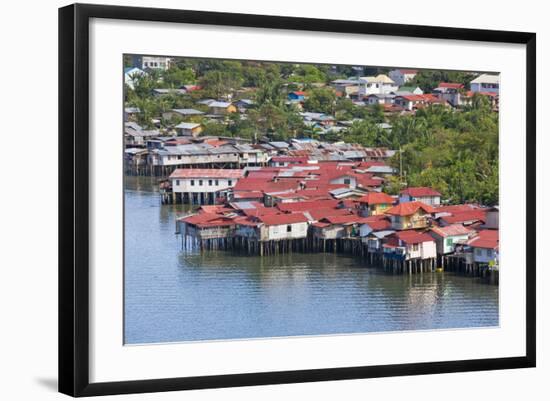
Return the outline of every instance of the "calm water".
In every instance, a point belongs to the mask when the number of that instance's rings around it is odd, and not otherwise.
[[[153,192],[150,178],[127,178],[125,197],[126,216],[125,241],[125,339],[127,344],[204,340],[386,331],[498,326],[498,286],[483,283],[478,279],[456,276],[450,273],[425,273],[421,275],[391,275],[373,267],[365,267],[353,258],[330,254],[296,254],[274,257],[243,257],[224,252],[201,254],[181,250],[181,239],[175,235],[175,218],[185,212],[183,205],[161,206],[157,193]]]

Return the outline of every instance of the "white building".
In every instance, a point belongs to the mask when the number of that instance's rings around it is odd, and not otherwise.
[[[428,234],[411,230],[397,232],[386,237],[383,244],[383,251],[386,256],[398,256],[398,258],[403,260],[420,259],[431,259],[436,258],[437,254],[435,240]]]
[[[236,228],[235,235],[240,237],[251,238],[261,241],[273,241],[297,239],[302,239],[307,237],[309,223],[307,217],[302,213],[288,213],[284,214],[269,214],[258,216],[250,216],[246,218],[236,219]]]
[[[359,84],[358,94],[360,99],[372,94],[386,94],[397,91],[399,86],[391,79],[386,75],[380,74],[374,78],[374,76],[362,77],[359,79],[360,85]]]
[[[397,69],[390,71],[388,74],[390,79],[392,79],[398,86],[402,86],[403,85],[414,78],[418,72],[417,70],[409,69]]]
[[[221,191],[226,191],[235,186],[239,179],[244,176],[244,170],[236,169],[176,169],[169,177],[173,193],[183,195],[183,199],[190,199],[188,203],[205,204],[215,203],[215,199],[219,197]]]
[[[478,92],[486,93],[490,93],[499,94],[499,75],[486,74],[482,74],[470,82],[470,90],[475,93],[480,93]]]
[[[133,57],[133,66],[144,70],[147,69],[156,69],[167,70],[171,66],[172,59],[168,57],[150,56],[144,56],[138,55]]]
[[[273,214],[261,216],[258,219],[264,224],[261,228],[261,240],[271,240],[294,239],[306,238],[308,231],[308,220],[303,213],[292,213],[288,214],[274,215]]]

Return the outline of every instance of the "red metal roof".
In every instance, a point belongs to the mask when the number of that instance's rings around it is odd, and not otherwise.
[[[358,167],[363,168],[367,168],[375,166],[386,166],[386,163],[385,163],[381,161],[363,161],[365,162],[360,162],[358,165]]]
[[[250,216],[239,216],[234,218],[235,223],[239,225],[251,226],[256,227],[261,223],[256,219]]]
[[[390,221],[386,219],[373,221],[365,221],[365,219],[362,219],[361,223],[363,224],[367,224],[373,231],[380,231],[390,229],[391,225]]]
[[[239,192],[234,192],[233,196],[235,200],[244,199],[260,199],[264,196],[262,192],[256,191],[241,191]]]
[[[300,180],[286,180],[278,182],[269,181],[264,179],[248,178],[244,178],[239,180],[233,189],[235,191],[253,191],[274,192],[294,189],[298,189],[300,186]]]
[[[486,211],[482,209],[475,209],[473,210],[454,213],[450,216],[441,217],[441,220],[448,224],[463,223],[479,221],[485,222],[486,218]]]
[[[262,170],[258,171],[250,171],[246,177],[248,179],[257,179],[272,180],[278,173],[278,171],[265,171]]]
[[[349,210],[345,209],[338,209],[326,207],[327,208],[317,208],[310,210],[304,211],[304,213],[306,213],[310,215],[314,220],[319,220],[325,217],[332,216],[346,215],[350,215],[351,213]]]
[[[303,213],[285,213],[281,214],[272,214],[260,216],[258,218],[261,222],[268,226],[279,225],[294,224],[299,223],[308,222],[308,220]]]
[[[277,208],[282,211],[288,212],[299,211],[309,211],[317,209],[326,208],[334,208],[339,204],[339,200],[330,199],[332,200],[303,201],[301,202],[277,203]]]
[[[389,209],[384,212],[386,214],[400,216],[407,216],[411,215],[415,213],[421,209],[428,213],[435,213],[436,209],[419,201],[409,202],[401,203]]]
[[[432,231],[438,235],[442,237],[447,237],[451,236],[464,235],[470,234],[472,231],[461,224],[454,224],[444,227],[434,227],[430,230]]]
[[[405,230],[403,231],[399,231],[391,235],[399,240],[400,240],[406,244],[415,244],[425,242],[434,242],[434,240],[431,236],[426,233],[413,230]]]
[[[373,178],[367,177],[367,174],[358,174],[360,175],[356,175],[357,179],[357,184],[360,186],[365,188],[370,187],[377,187],[381,186],[384,182],[384,180],[383,179]]]
[[[468,242],[467,244],[473,247],[479,248],[490,249],[498,249],[499,245],[499,230],[481,230],[478,232],[478,236]]]
[[[361,219],[361,217],[357,215],[353,214],[345,214],[347,215],[329,216],[325,217],[321,219],[321,221],[325,221],[331,224],[352,224],[359,223]]]
[[[358,199],[358,202],[362,203],[373,204],[371,205],[378,204],[390,204],[394,203],[395,199],[389,195],[385,193],[381,192],[371,192],[366,195]]]
[[[397,96],[409,101],[413,101],[411,102],[418,101],[422,101],[426,100],[423,95],[417,95],[411,94],[413,95],[405,95]]]
[[[221,205],[203,205],[199,207],[199,212],[202,213],[208,213],[221,214],[235,211],[235,209]]]
[[[412,197],[424,197],[437,196],[441,196],[441,194],[435,190],[429,187],[410,187],[400,191],[400,193],[404,195],[408,195]]]
[[[233,219],[217,214],[211,213],[201,213],[182,218],[181,221],[183,221],[187,224],[193,225],[199,227],[231,226],[234,225]]]
[[[277,208],[273,207],[257,206],[256,208],[252,208],[242,209],[242,211],[245,215],[250,216],[260,216],[272,214],[279,214],[280,212]]]
[[[461,205],[453,205],[439,206],[436,208],[436,212],[439,213],[454,213],[468,211],[474,210],[479,208],[478,206],[471,204],[465,204]]]
[[[315,227],[322,228],[328,227],[332,224],[328,223],[318,222],[313,222],[315,223],[310,224]]]
[[[242,178],[245,170],[235,169],[177,169],[168,177],[172,179],[185,178],[224,178],[233,179]]]

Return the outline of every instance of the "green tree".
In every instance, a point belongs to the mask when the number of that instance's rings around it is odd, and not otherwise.
[[[309,91],[308,96],[304,102],[304,109],[308,111],[325,113],[330,115],[334,114],[336,103],[336,96],[333,90],[329,88],[316,88]]]

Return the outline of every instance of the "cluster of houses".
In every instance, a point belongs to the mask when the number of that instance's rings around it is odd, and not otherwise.
[[[388,75],[380,74],[376,76],[333,80],[331,84],[340,95],[352,99],[356,105],[381,105],[386,112],[410,113],[432,104],[438,104],[448,107],[459,107],[469,104],[476,93],[487,97],[493,106],[494,110],[498,111],[499,87],[499,76],[491,74],[481,74],[469,83],[469,90],[463,83],[442,82],[429,93],[425,93],[420,87],[407,85],[417,74],[418,70],[402,69],[389,71]]]
[[[329,85],[337,96],[351,99],[354,105],[360,107],[380,105],[385,114],[410,114],[429,105],[438,104],[446,107],[459,108],[470,103],[476,93],[487,97],[493,106],[494,111],[498,111],[499,88],[499,76],[492,74],[481,74],[471,81],[467,89],[463,83],[442,82],[428,93],[416,86],[409,85],[419,71],[407,69],[395,69],[386,74],[332,80]],[[140,147],[144,137],[151,136],[199,136],[204,129],[204,124],[211,122],[228,125],[228,116],[235,113],[242,119],[246,119],[248,110],[255,107],[254,94],[255,88],[240,88],[230,93],[220,95],[220,99],[197,99],[192,108],[179,108],[167,110],[152,120],[155,130],[125,130],[127,147]],[[307,90],[286,91],[287,105],[294,105],[302,120],[304,126],[319,135],[334,133],[345,133],[354,121],[340,120],[334,115],[312,111],[304,111],[304,104],[309,95]],[[172,62],[170,58],[137,56],[133,67],[128,67],[125,71],[125,83],[132,88],[134,77],[146,74],[150,69],[168,69]],[[161,97],[169,94],[184,95],[201,89],[199,85],[190,84],[172,89],[160,88],[151,90],[154,97]],[[128,106],[124,110],[125,122],[135,124],[137,117],[141,112],[140,108]],[[315,86],[327,86],[323,82]]]
[[[171,189],[191,203],[201,204],[197,211],[178,220],[177,225],[184,246],[198,246],[202,249],[231,248],[262,255],[289,251],[320,252],[348,252],[366,257],[373,263],[377,262],[401,272],[420,272],[440,267],[453,268],[458,267],[470,273],[484,274],[489,271],[498,271],[499,248],[498,225],[498,207],[485,207],[473,204],[442,205],[440,192],[428,187],[408,187],[394,197],[382,192],[385,176],[393,173],[383,161],[355,162],[312,161],[306,157],[278,156],[269,166],[240,169],[176,169],[169,178]],[[208,205],[200,203],[206,199],[201,194],[206,193]]]
[[[253,144],[249,141],[233,137],[201,136],[160,136],[154,131],[141,129],[135,122],[127,122],[125,126],[126,143],[125,154],[125,169],[128,174],[141,175],[167,176],[177,168],[201,168],[236,169],[248,167],[284,166],[280,163],[292,163],[287,159],[279,159],[280,156],[290,156],[298,158],[306,158],[312,161],[362,161],[366,160],[383,161],[388,159],[394,155],[395,151],[383,148],[369,148],[358,145],[341,142],[331,143],[309,139],[293,139],[289,141],[275,141],[263,140]]]
[[[332,143],[308,138],[274,142],[268,138],[257,138],[253,141],[240,138],[204,135],[204,124],[209,121],[230,125],[230,115],[246,120],[248,109],[255,107],[251,88],[242,88],[217,99],[199,99],[189,108],[171,109],[154,118],[148,130],[138,124],[141,109],[127,106],[124,111],[125,173],[169,177],[159,185],[162,203],[185,203],[197,206],[196,212],[179,219],[176,225],[184,246],[199,246],[203,249],[230,248],[261,255],[285,251],[348,252],[361,255],[397,271],[420,272],[438,267],[457,268],[476,273],[498,270],[499,247],[498,226],[498,208],[471,204],[457,205],[442,205],[440,193],[431,188],[409,187],[394,196],[382,192],[388,176],[397,173],[387,162],[396,152],[383,148],[370,148],[343,142]],[[419,72],[411,69],[395,69],[385,74],[334,80],[329,84],[336,96],[348,98],[357,106],[381,105],[385,113],[409,114],[432,104],[458,108],[470,103],[476,93],[489,98],[494,109],[498,111],[499,75],[481,74],[469,83],[469,89],[460,83],[442,82],[428,93],[410,83]],[[294,105],[304,125],[321,135],[332,132],[345,132],[355,122],[338,120],[335,116],[319,112],[304,111],[308,90],[285,91],[287,105]],[[135,77],[154,69],[168,69],[173,62],[170,58],[137,56],[125,73],[125,83],[131,88]],[[202,89],[195,84],[172,89],[153,89],[152,96],[183,95]],[[379,128],[391,130],[391,124],[381,123]]]

